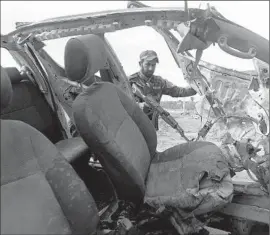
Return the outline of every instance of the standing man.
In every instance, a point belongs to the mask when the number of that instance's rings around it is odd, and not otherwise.
[[[186,97],[195,95],[197,92],[192,88],[182,88],[175,85],[159,76],[154,75],[156,64],[159,63],[159,60],[156,52],[152,50],[145,50],[140,55],[140,59],[139,63],[140,67],[140,71],[130,76],[129,79],[130,85],[136,84],[140,88],[144,95],[149,95],[153,98],[159,103],[161,99],[162,95],[168,95],[172,97]],[[146,104],[144,104],[143,109],[144,112],[152,122],[158,131],[158,115]],[[135,96],[136,102],[142,103],[143,101],[139,97]]]

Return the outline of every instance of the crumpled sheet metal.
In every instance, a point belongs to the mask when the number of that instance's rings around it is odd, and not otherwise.
[[[203,146],[198,148],[193,148],[191,143],[182,144],[174,147],[174,151],[187,147],[183,145],[189,145],[189,152],[171,161],[157,161],[151,164],[147,181],[147,187],[144,202],[157,209],[164,206],[168,211],[173,212],[171,219],[176,224],[183,229],[182,233],[187,234],[191,232],[198,231],[198,226],[194,226],[194,216],[202,215],[214,211],[219,210],[231,201],[233,196],[233,185],[228,166],[226,161],[220,149],[215,145],[206,141]]]
[[[256,178],[249,174],[251,179],[256,182],[260,183],[264,190],[269,192],[267,193],[270,194],[269,179],[269,163],[270,159],[268,138],[263,138],[256,146],[252,143],[247,140],[238,141],[237,144],[234,144],[235,141],[229,133],[224,136],[222,144],[220,148],[222,151],[228,162],[229,166],[233,172],[239,172],[244,170],[250,171],[255,174]],[[259,153],[262,151],[263,149],[263,153]]]

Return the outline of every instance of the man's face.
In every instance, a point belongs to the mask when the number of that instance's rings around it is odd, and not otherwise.
[[[141,70],[141,71],[146,77],[150,77],[154,74],[156,66],[157,61],[155,60],[150,61],[144,60],[140,62]]]

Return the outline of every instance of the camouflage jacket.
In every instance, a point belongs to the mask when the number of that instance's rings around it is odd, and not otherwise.
[[[163,77],[153,75],[150,79],[145,77],[144,75],[139,72],[137,72],[129,77],[129,82],[131,86],[135,83],[141,90],[142,91],[144,95],[151,95],[159,104],[161,99],[162,95],[168,95],[172,97],[185,97],[192,96],[196,94],[196,91],[192,88],[182,88],[177,86],[173,84],[167,80],[162,78]],[[144,102],[141,100],[137,97],[135,97],[138,102]]]

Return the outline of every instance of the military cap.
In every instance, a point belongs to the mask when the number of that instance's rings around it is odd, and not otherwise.
[[[147,51],[143,51],[140,55],[140,59],[141,61],[145,60],[149,61],[156,60],[158,64],[159,62],[159,60],[156,52],[152,50],[145,50]]]

